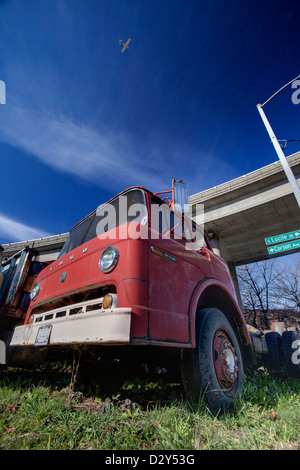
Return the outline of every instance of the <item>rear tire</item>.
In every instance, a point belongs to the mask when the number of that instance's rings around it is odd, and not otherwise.
[[[269,332],[265,334],[265,338],[267,345],[268,349],[268,353],[262,355],[262,359],[263,363],[267,369],[271,372],[280,373],[282,370],[283,363],[282,348],[282,342],[281,335],[276,332]]]
[[[193,351],[187,350],[183,351],[181,362],[181,372],[183,384],[185,391],[188,396],[194,396],[197,400],[203,392],[210,409],[216,413],[231,409],[234,405],[242,390],[242,386],[244,375],[242,356],[240,348],[235,332],[226,317],[221,311],[214,308],[209,308],[198,311],[197,315],[196,336],[196,347]]]

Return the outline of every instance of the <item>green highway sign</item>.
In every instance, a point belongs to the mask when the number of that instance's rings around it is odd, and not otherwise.
[[[275,236],[265,238],[265,244],[268,245],[269,245],[282,242],[287,242],[295,239],[300,238],[300,229],[292,232],[287,233]]]
[[[292,241],[287,243],[283,243],[279,245],[271,246],[273,247],[268,247],[268,253],[271,254],[281,253],[282,252],[298,248],[300,248],[300,240],[295,240],[297,241]]]

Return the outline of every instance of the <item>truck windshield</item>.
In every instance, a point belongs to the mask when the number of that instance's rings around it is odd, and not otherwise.
[[[79,223],[70,231],[69,236],[62,249],[58,257],[59,258],[72,250],[94,238],[110,230],[127,223],[132,222],[147,224],[148,219],[146,201],[144,192],[139,189],[132,189],[117,197],[108,203],[101,206],[94,212]]]

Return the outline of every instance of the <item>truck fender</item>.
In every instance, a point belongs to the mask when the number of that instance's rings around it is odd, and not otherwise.
[[[232,296],[221,282],[214,278],[206,278],[197,285],[192,295],[189,308],[189,317],[190,339],[193,348],[196,348],[196,320],[198,310],[209,307],[215,307],[222,311],[226,316],[234,328],[242,346],[251,346],[251,338],[243,315],[237,303],[236,299]]]

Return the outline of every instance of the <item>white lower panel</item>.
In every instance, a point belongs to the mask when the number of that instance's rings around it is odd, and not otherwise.
[[[52,320],[42,321],[16,327],[11,342],[11,346],[35,346],[56,345],[105,344],[105,343],[118,344],[130,343],[131,309],[115,308],[108,311],[99,310],[77,314],[66,318],[56,318]]]

